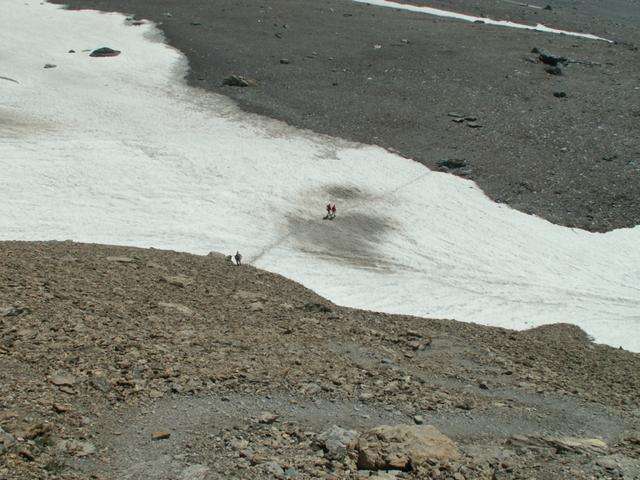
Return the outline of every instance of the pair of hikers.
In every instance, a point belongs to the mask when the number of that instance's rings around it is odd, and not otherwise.
[[[326,208],[327,214],[326,218],[331,219],[335,218],[336,214],[336,207],[334,203],[333,207],[330,203],[326,205]]]

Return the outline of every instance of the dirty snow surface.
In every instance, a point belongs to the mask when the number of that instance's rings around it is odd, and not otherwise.
[[[0,4],[0,83],[0,240],[65,240],[165,248],[204,254],[212,250],[230,253],[241,250],[247,263],[288,276],[341,305],[395,313],[447,318],[519,329],[555,322],[570,322],[582,327],[599,342],[640,352],[640,232],[639,228],[596,234],[557,226],[490,201],[472,182],[437,172],[373,146],[361,145],[297,130],[282,123],[241,112],[225,98],[187,87],[182,80],[187,67],[183,55],[165,45],[153,25],[132,26],[123,15],[68,11],[43,3],[4,0]],[[88,52],[103,45],[122,51],[118,57],[92,58]],[[322,220],[327,202],[337,203],[337,219]]]

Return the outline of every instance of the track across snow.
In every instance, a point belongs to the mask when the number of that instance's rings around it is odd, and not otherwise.
[[[0,56],[0,75],[16,81],[0,81],[0,239],[10,240],[72,239],[77,241],[167,248],[204,254],[211,250],[232,253],[240,249],[246,261],[296,280],[339,304],[381,311],[450,318],[518,329],[560,321],[579,325],[600,342],[640,352],[640,232],[639,228],[596,234],[557,226],[490,201],[473,183],[433,171],[381,149],[297,130],[277,121],[243,113],[227,99],[189,87],[181,80],[187,68],[183,55],[165,45],[152,25],[131,26],[122,15],[68,11],[51,5],[9,0],[0,3],[0,42],[8,47]],[[123,51],[117,58],[91,58],[88,52],[104,45]],[[326,202],[337,203],[336,221],[322,221]]]
[[[351,0],[357,3],[362,3],[380,7],[393,8],[399,10],[404,10],[412,12],[472,22],[482,23],[487,25],[537,31],[546,33],[559,34],[577,37],[593,40],[598,40],[611,43],[611,40],[591,34],[564,30],[552,28],[539,23],[535,25],[529,25],[503,20],[495,20],[490,18],[474,16],[430,7],[386,0]],[[519,4],[523,6],[538,8],[534,6]]]

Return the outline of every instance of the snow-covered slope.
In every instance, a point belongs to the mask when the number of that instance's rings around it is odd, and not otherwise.
[[[520,329],[558,321],[578,324],[598,341],[640,352],[640,229],[598,234],[560,227],[491,202],[473,183],[433,171],[376,147],[354,144],[301,131],[275,121],[243,113],[224,98],[187,87],[181,80],[187,66],[181,54],[163,44],[153,26],[127,26],[122,15],[67,11],[47,4],[5,0],[0,5],[0,97],[0,239],[72,239],[78,241],[160,247],[202,253],[214,250],[231,253],[239,249],[248,261],[298,281],[340,304],[369,309],[450,318]],[[90,58],[87,50],[107,45],[124,52],[116,58]],[[338,214],[335,221],[321,220],[328,201],[337,204]]]

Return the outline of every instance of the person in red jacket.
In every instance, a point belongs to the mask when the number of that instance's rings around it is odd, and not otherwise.
[[[334,218],[336,214],[336,208],[335,203],[331,208],[331,213]]]

